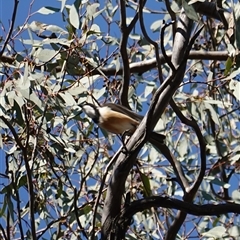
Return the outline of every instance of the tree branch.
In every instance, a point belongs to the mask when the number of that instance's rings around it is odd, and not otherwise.
[[[172,58],[172,62],[175,67],[175,68],[182,62],[184,65],[183,70],[179,75],[178,73],[178,78],[171,84],[176,84],[177,86],[178,87],[184,76],[185,72],[186,61],[185,59],[185,63],[183,63],[182,57],[184,53],[188,47],[188,43],[190,36],[193,23],[193,21],[189,19],[188,18],[185,13],[183,9],[182,11],[179,18],[176,34],[174,39],[173,52]],[[166,235],[166,240],[172,240],[176,238],[176,235],[178,231],[186,217],[186,213],[179,211],[173,223],[170,227]],[[167,95],[167,91],[166,89],[166,93]]]
[[[10,28],[5,41],[3,45],[2,49],[0,53],[0,60],[6,47],[11,36],[13,29],[16,17],[18,4],[19,4],[19,0],[14,0],[14,7],[12,15],[12,20],[10,26]]]
[[[25,163],[27,179],[28,188],[29,192],[29,203],[30,215],[31,229],[32,239],[35,240],[37,239],[36,236],[35,220],[34,211],[35,196],[33,188],[32,175],[30,167],[28,160],[28,156],[26,147],[24,147],[17,134],[14,128],[4,116],[0,116],[0,119],[5,123],[12,133],[17,144],[20,148],[22,150],[24,163]]]
[[[134,201],[127,206],[122,209],[121,213],[116,220],[117,220],[118,224],[122,224],[122,223],[131,219],[133,215],[137,213],[153,207],[156,208],[161,207],[165,208],[176,209],[184,212],[187,214],[191,214],[197,216],[216,216],[232,212],[233,213],[240,213],[240,205],[232,203],[230,204],[217,204],[219,205],[212,204],[198,205],[190,203],[176,199],[172,199],[168,197],[154,196],[150,197],[135,201]]]
[[[227,51],[191,51],[189,54],[188,59],[191,60],[195,59],[196,60],[211,60],[226,61],[229,55]],[[156,58],[151,58],[153,59],[150,59],[129,64],[129,69],[131,74],[138,73],[136,74],[141,74],[155,68],[156,66]],[[99,69],[105,76],[110,76],[123,75],[123,67],[120,67],[118,71],[117,71],[115,67],[111,68],[103,68],[99,66],[90,71],[92,75],[100,74],[99,73]],[[3,56],[2,55],[1,60],[4,63],[12,64],[15,61],[15,57]],[[161,53],[159,56],[162,65],[166,63],[164,57]],[[57,67],[55,68],[56,72],[60,72],[61,71],[61,67]],[[42,70],[40,66],[35,66],[36,71],[37,70]],[[172,53],[167,53],[168,58],[172,58]],[[32,62],[33,67],[37,63]],[[47,71],[46,66],[44,70],[45,71]],[[79,76],[76,72],[75,76]],[[238,57],[240,54],[235,56]]]
[[[120,51],[122,59],[123,66],[122,70],[123,80],[122,87],[120,93],[120,103],[124,106],[130,109],[130,107],[128,101],[128,93],[130,78],[130,72],[128,56],[127,49],[127,45],[128,37],[130,33],[135,25],[138,19],[138,15],[136,14],[134,18],[128,27],[126,25],[126,9],[125,0],[120,0],[120,4],[121,30],[122,32],[120,44]]]

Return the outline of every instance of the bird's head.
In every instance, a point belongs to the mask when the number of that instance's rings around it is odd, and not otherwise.
[[[88,117],[92,118],[92,120],[96,123],[100,122],[99,121],[99,118],[100,116],[98,107],[90,103],[86,103],[78,105],[81,107],[83,111]]]

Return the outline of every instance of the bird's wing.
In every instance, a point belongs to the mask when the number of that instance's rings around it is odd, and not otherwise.
[[[127,115],[132,118],[140,122],[143,118],[144,117],[134,112],[119,104],[110,103],[106,103],[101,106],[107,106],[113,110],[114,111],[119,112],[123,114]]]

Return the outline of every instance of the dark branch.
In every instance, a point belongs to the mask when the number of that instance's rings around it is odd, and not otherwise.
[[[130,107],[128,101],[128,93],[130,78],[130,70],[127,49],[127,44],[129,35],[136,23],[138,19],[137,13],[134,18],[128,27],[127,28],[126,21],[126,7],[125,2],[126,1],[122,0],[120,1],[120,5],[121,29],[122,33],[121,37],[120,46],[120,51],[122,59],[123,66],[122,71],[123,78],[123,82],[120,94],[120,103],[124,106],[130,109]]]
[[[35,240],[37,239],[36,236],[35,219],[34,212],[35,194],[33,188],[32,175],[31,170],[28,159],[27,147],[29,146],[24,147],[17,134],[15,130],[8,120],[3,116],[0,116],[0,119],[5,123],[12,133],[17,144],[20,148],[22,152],[25,165],[26,169],[27,181],[29,193],[29,200],[30,218],[32,234],[32,239]]]
[[[131,203],[127,206],[123,208],[121,213],[118,219],[118,222],[121,223],[124,221],[128,220],[133,217],[132,216],[138,212],[139,212],[143,211],[152,207],[156,208],[161,207],[165,208],[176,209],[184,212],[187,214],[189,214],[197,216],[217,216],[228,213],[232,212],[233,213],[240,213],[240,205],[231,203],[232,204],[220,204],[216,205],[212,204],[198,205],[191,203],[182,201],[177,199],[173,199],[166,197],[156,196],[152,196],[154,197],[150,197],[135,201]]]
[[[3,47],[0,53],[0,60],[2,56],[7,45],[12,33],[15,22],[17,12],[17,8],[19,3],[19,0],[15,0],[14,3],[14,7],[12,16],[12,20],[11,22],[9,31],[5,41],[3,45]]]

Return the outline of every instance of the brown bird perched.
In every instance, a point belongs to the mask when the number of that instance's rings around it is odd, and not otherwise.
[[[109,132],[116,134],[133,133],[136,129],[143,118],[144,117],[132,111],[121,105],[112,103],[106,103],[101,106],[96,106],[92,104],[88,103],[84,103],[86,104],[80,105],[80,106],[85,113],[97,124],[103,129]],[[149,140],[151,142],[151,138],[160,143],[163,143],[165,139],[164,135],[153,132]]]

